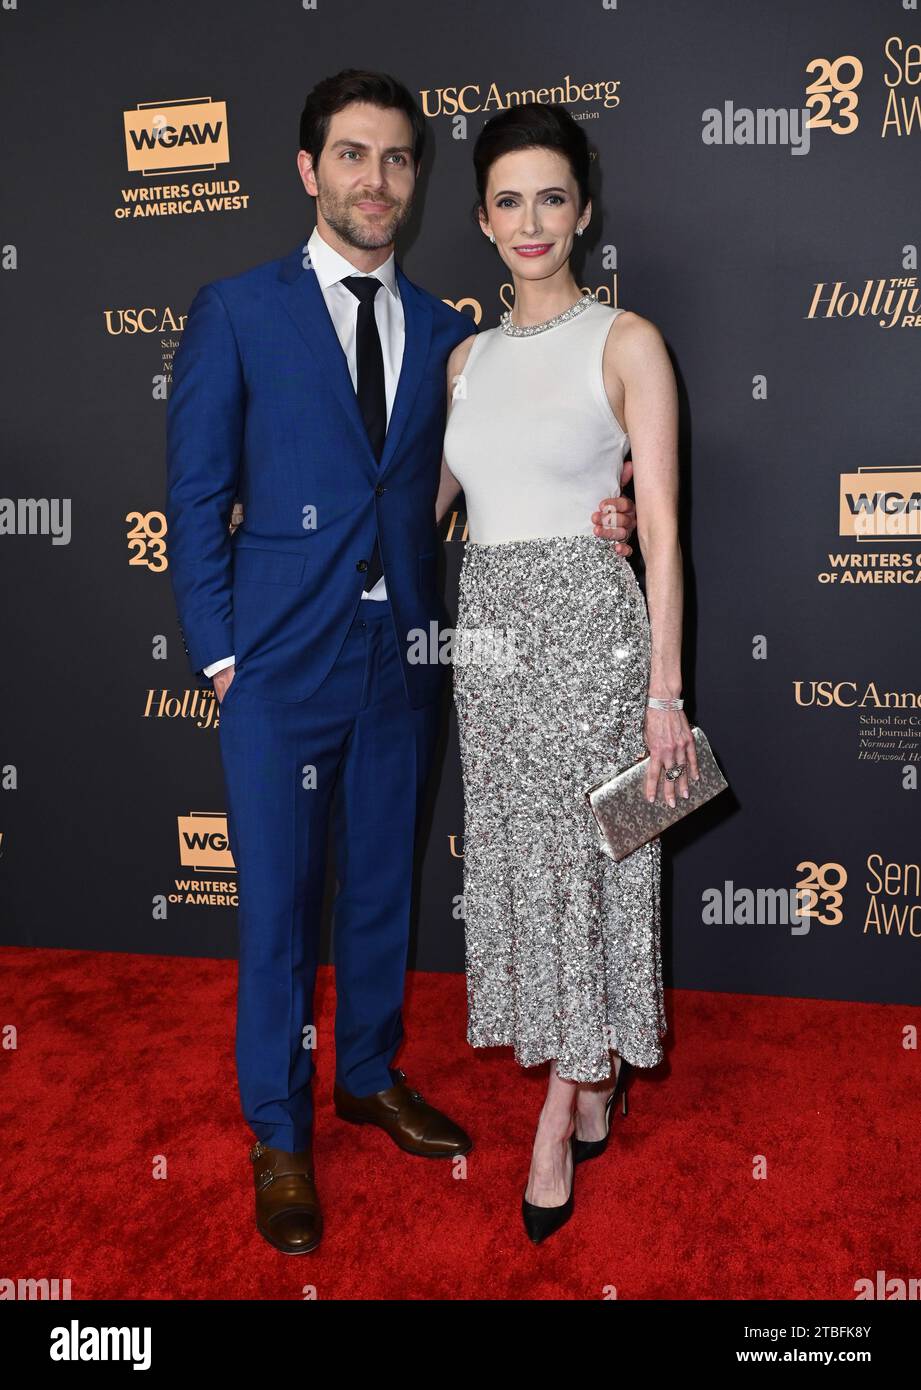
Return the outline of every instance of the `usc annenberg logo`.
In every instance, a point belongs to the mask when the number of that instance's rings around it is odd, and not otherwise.
[[[914,712],[918,709],[918,693],[912,689],[898,690],[881,687],[873,679],[860,686],[853,680],[811,680],[793,680],[794,698],[797,706],[824,708],[832,706],[843,708],[864,708],[886,710],[907,711],[909,726],[916,729],[921,727],[921,713]]]
[[[176,173],[215,168],[218,163],[227,163],[230,157],[226,110],[226,103],[205,97],[155,103],[139,103],[136,110],[123,112],[128,170],[144,174],[169,172]]]
[[[539,88],[501,90],[495,81],[489,83],[485,90],[476,82],[434,89],[421,89],[419,94],[423,113],[428,118],[443,116],[453,117],[505,109],[526,102],[545,104],[578,105],[597,102],[607,108],[615,108],[620,105],[619,80],[606,79],[585,81],[575,80],[567,72],[561,80]]]

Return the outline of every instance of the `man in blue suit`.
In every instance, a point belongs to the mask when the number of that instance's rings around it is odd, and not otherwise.
[[[277,1250],[299,1254],[317,1247],[323,1230],[312,1156],[313,997],[330,815],[336,850],[335,955],[337,988],[335,1109],[345,1121],[378,1125],[406,1153],[447,1158],[470,1150],[469,1135],[415,1091],[391,1064],[400,1043],[417,814],[433,756],[445,668],[435,650],[427,663],[412,659],[411,633],[447,619],[437,586],[435,510],[446,408],[446,362],[453,348],[475,331],[470,319],[411,283],[394,261],[393,238],[410,211],[424,141],[424,118],[408,89],[385,75],[349,69],[316,85],[301,118],[298,166],[306,191],[317,200],[317,225],[308,242],[283,258],[202,287],[193,301],[175,363],[167,427],[170,570],[189,664],[202,679],[212,678],[221,705],[220,736],[231,848],[238,873],[240,938],[236,1057],[243,1113],[252,1130],[257,1229]],[[621,499],[623,531],[603,530],[611,538],[633,530],[632,505]],[[243,500],[243,525],[229,531],[234,497]]]

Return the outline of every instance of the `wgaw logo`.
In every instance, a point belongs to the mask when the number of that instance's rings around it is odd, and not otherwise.
[[[226,103],[205,97],[156,103],[138,103],[137,110],[124,112],[124,124],[128,170],[145,174],[166,172],[175,173],[215,168],[218,163],[226,163],[230,159],[226,109]]]
[[[861,538],[882,538],[897,537],[912,541],[921,540],[921,470],[907,467],[890,469],[867,469],[841,475],[839,522],[840,534]]]
[[[196,869],[211,869],[233,871],[235,867],[229,845],[226,815],[221,813],[201,813],[193,812],[185,816],[179,815],[178,820],[180,863],[185,867]]]

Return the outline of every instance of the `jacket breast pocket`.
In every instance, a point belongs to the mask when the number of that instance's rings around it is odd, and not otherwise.
[[[284,551],[246,547],[239,547],[234,554],[234,579],[250,582],[297,585],[301,582],[306,562],[306,556]]]

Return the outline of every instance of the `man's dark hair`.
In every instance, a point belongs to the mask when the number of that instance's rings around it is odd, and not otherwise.
[[[413,134],[413,166],[418,166],[422,156],[425,138],[425,119],[419,106],[408,89],[400,82],[387,74],[359,69],[346,69],[319,82],[308,94],[300,121],[299,148],[311,154],[315,171],[327,138],[331,116],[353,102],[364,102],[383,108],[395,108],[405,113],[411,122]]]

